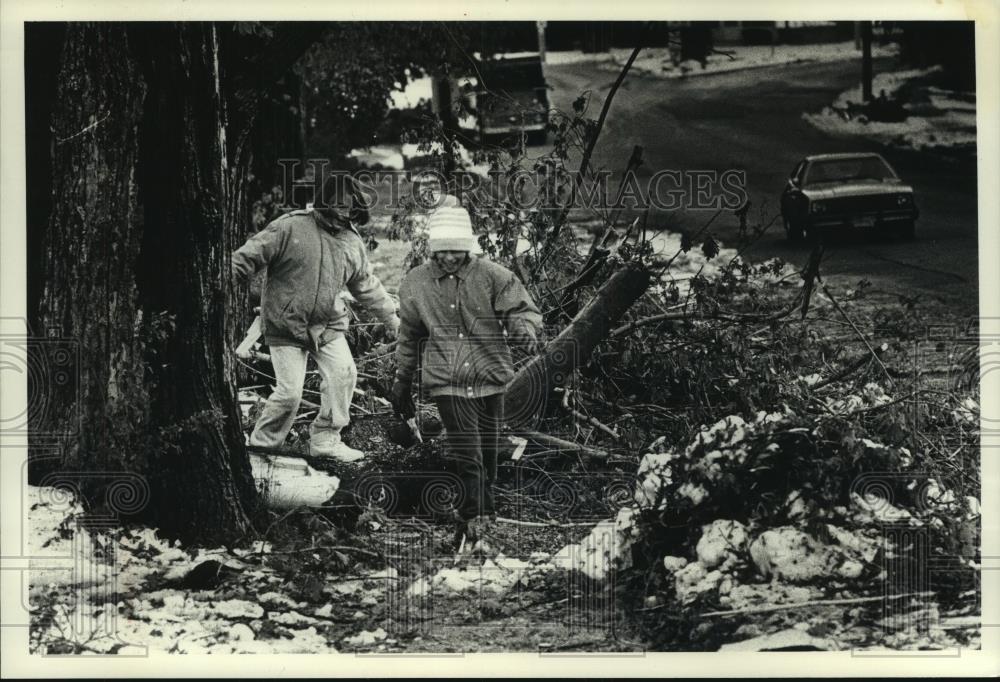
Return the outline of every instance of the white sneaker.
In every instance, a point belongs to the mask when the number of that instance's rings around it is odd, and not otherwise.
[[[334,442],[325,442],[321,441],[318,443],[310,441],[310,455],[316,458],[331,459],[345,463],[350,463],[363,459],[366,455],[361,451],[353,448],[338,440]]]

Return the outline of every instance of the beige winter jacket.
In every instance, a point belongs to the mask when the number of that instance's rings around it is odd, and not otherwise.
[[[234,276],[245,279],[261,268],[267,267],[261,307],[262,332],[269,346],[296,346],[309,349],[315,349],[348,329],[348,310],[340,293],[346,288],[356,300],[369,309],[385,324],[395,315],[395,304],[372,273],[365,246],[360,236],[352,228],[339,228],[313,210],[298,210],[277,218],[232,254],[232,268]]]

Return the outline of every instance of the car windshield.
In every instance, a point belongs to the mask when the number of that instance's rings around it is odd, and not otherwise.
[[[895,179],[896,175],[888,165],[879,157],[860,157],[856,158],[817,161],[813,162],[807,170],[804,179],[804,184],[808,185],[831,182],[839,182],[857,180],[878,180]]]

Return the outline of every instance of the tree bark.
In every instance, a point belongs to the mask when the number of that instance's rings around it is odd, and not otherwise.
[[[607,337],[613,326],[650,285],[651,279],[649,270],[640,263],[630,262],[615,273],[598,291],[594,297],[573,320],[544,350],[517,373],[505,392],[506,421],[515,429],[531,429],[545,410],[546,404],[554,388],[565,385],[578,365],[586,361],[600,342]]]
[[[29,391],[44,398],[43,421],[32,423],[31,451],[37,482],[39,457],[50,452],[49,435],[63,447],[62,478],[91,481],[84,492],[105,491],[106,499],[86,499],[90,504],[145,517],[168,535],[211,543],[237,540],[249,529],[257,501],[233,389],[233,294],[228,265],[229,253],[245,239],[246,175],[251,156],[247,142],[254,117],[254,92],[266,79],[262,76],[227,97],[221,76],[226,59],[215,23],[113,23],[67,23],[51,53],[61,55],[56,69],[27,68],[27,112],[51,112],[30,140],[32,219],[43,220],[45,228],[27,230],[38,273],[29,304],[37,328],[58,330],[60,343],[79,349],[78,381],[55,385],[47,375],[29,378]],[[265,50],[271,57],[251,65],[267,77],[284,69],[310,44],[299,39],[318,34],[316,26],[295,25]],[[137,481],[132,501],[115,509],[109,489],[125,473]],[[53,34],[39,31],[27,43],[34,55]],[[52,97],[41,78],[55,82]]]
[[[233,345],[227,330],[229,295],[229,255],[234,248],[238,208],[229,203],[227,156],[216,27],[212,23],[142,24],[131,29],[149,87],[144,109],[139,169],[144,228],[138,285],[144,309],[170,317],[175,323],[156,352],[166,361],[150,364],[155,389],[151,406],[152,425],[158,432],[150,461],[151,512],[165,534],[214,542],[236,539],[248,530],[256,496],[228,365]]]
[[[129,54],[130,48],[124,31],[109,24],[73,24],[66,27],[61,45],[49,46],[61,55],[46,139],[33,139],[29,155],[51,155],[49,163],[33,157],[31,167],[45,166],[51,177],[35,176],[37,184],[28,188],[36,213],[31,217],[45,220],[47,225],[28,224],[29,249],[43,254],[39,266],[41,286],[35,304],[38,331],[53,330],[81,362],[74,370],[79,382],[46,381],[28,389],[48,400],[40,422],[31,424],[31,453],[35,455],[56,443],[64,449],[59,467],[100,471],[124,468],[129,462],[110,460],[110,453],[125,435],[121,421],[135,421],[141,430],[146,412],[142,350],[138,330],[141,321],[135,277],[142,222],[138,208],[135,171],[145,85]],[[55,76],[29,64],[26,81],[27,110],[44,110],[44,84],[38,80]],[[30,27],[34,39],[46,36],[39,27]]]

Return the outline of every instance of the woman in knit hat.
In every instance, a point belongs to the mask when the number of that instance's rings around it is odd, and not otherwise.
[[[428,219],[428,246],[432,260],[408,271],[399,289],[401,323],[396,348],[397,377],[391,393],[398,410],[412,413],[411,386],[419,359],[421,391],[435,401],[445,427],[449,458],[462,485],[456,505],[460,523],[456,543],[474,539],[478,528],[495,516],[491,487],[496,478],[500,428],[503,420],[503,394],[514,373],[509,344],[523,345],[534,351],[542,317],[530,294],[512,272],[498,264],[476,256],[477,246],[469,215],[456,198],[448,195]]]

